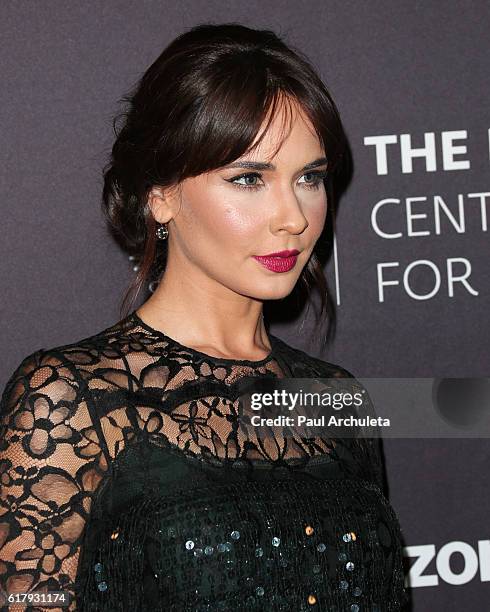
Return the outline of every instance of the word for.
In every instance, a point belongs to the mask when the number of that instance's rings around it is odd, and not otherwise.
[[[442,290],[442,276],[438,266],[432,261],[425,259],[420,259],[412,262],[405,268],[401,276],[401,282],[404,290],[408,296],[416,300],[426,300],[432,298]],[[444,289],[449,297],[454,297],[454,288],[457,283],[461,285],[464,291],[474,296],[480,293],[470,285],[469,279],[471,272],[471,264],[469,260],[463,257],[446,258],[445,280]],[[377,264],[378,302],[384,302],[386,286],[400,286],[399,270],[400,262],[382,262]],[[414,271],[418,273],[422,272],[425,278],[431,285],[430,290],[424,293],[415,290],[411,281],[411,275]],[[386,278],[389,269],[395,270],[390,273],[390,279]]]

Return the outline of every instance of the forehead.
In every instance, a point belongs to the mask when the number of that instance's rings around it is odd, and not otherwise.
[[[247,151],[231,163],[236,167],[240,161],[260,162],[271,163],[279,170],[292,173],[312,162],[325,156],[325,151],[313,126],[303,109],[297,101],[288,99],[280,102],[273,112],[269,111],[262,124],[255,139]],[[182,189],[197,189],[199,194],[200,184],[215,180],[216,175],[228,165],[187,178],[182,183]]]
[[[320,156],[324,151],[313,125],[304,110],[296,100],[287,99],[283,97],[275,109],[270,109],[251,147],[240,159],[245,159],[265,161],[271,161],[275,159],[277,164],[281,159],[291,158],[302,160],[305,156],[309,159],[312,155]]]

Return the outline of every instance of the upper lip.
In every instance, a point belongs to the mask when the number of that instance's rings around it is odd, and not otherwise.
[[[285,250],[277,252],[270,253],[265,255],[257,256],[260,257],[287,257],[299,254],[299,251],[295,249],[291,249],[293,250]]]

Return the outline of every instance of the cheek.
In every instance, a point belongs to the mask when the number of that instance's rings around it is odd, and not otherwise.
[[[309,224],[307,230],[310,234],[316,238],[321,234],[325,224],[327,213],[327,198],[325,194],[324,198],[319,198],[317,201],[304,204],[303,211]]]
[[[270,211],[263,200],[239,194],[230,194],[229,190],[223,190],[219,188],[193,186],[192,190],[188,191],[181,210],[183,221],[181,227],[184,232],[187,248],[201,250],[203,245],[212,245],[214,251],[225,250],[230,254],[240,246],[247,250],[257,241],[259,236],[267,235],[270,227]],[[327,211],[327,196],[324,191],[320,194],[298,195],[299,204],[308,222],[304,237],[309,241],[315,241],[321,234],[325,223]]]
[[[267,222],[264,213],[264,207],[260,210],[249,210],[251,208],[228,206],[223,209],[223,213],[221,217],[221,222],[227,231],[230,238],[235,244],[239,243],[250,244],[253,238],[262,233],[264,226]]]
[[[264,221],[264,206],[257,210],[253,210],[242,202],[235,205],[231,197],[225,198],[218,192],[214,197],[208,193],[205,197],[196,195],[185,202],[182,208],[182,228],[184,228],[186,242],[190,245],[204,242],[213,246],[213,250],[221,250],[226,249],[232,254],[231,246],[240,244],[249,245]]]

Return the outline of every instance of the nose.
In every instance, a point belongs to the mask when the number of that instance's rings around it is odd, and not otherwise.
[[[273,213],[271,219],[271,231],[274,233],[284,230],[292,234],[300,234],[308,227],[309,223],[303,211],[300,200],[292,187],[284,186],[286,187],[279,187],[271,192],[271,196],[275,202],[272,206]]]

